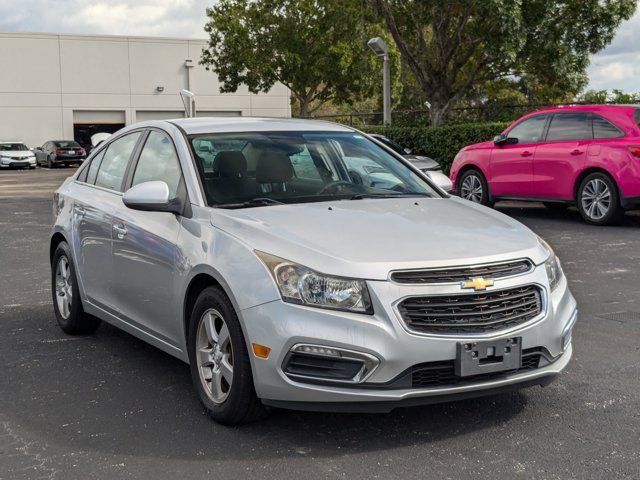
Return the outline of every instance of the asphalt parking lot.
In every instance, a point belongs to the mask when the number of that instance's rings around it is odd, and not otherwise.
[[[274,411],[265,421],[237,428],[220,427],[205,416],[191,385],[187,365],[104,323],[93,336],[68,337],[56,326],[49,291],[48,245],[52,192],[73,169],[50,170],[39,168],[34,171],[0,171],[0,471],[0,479],[71,479],[282,478],[412,478],[457,479],[462,478],[609,479],[640,478],[640,215],[631,214],[620,227],[598,228],[584,224],[575,210],[552,215],[542,205],[509,203],[497,208],[525,223],[554,247],[562,262],[581,312],[574,336],[574,361],[553,385],[492,397],[396,411],[385,415],[323,414]]]

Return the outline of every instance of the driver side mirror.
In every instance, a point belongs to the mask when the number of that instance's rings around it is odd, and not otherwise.
[[[499,146],[507,144],[517,144],[518,142],[518,138],[510,137],[509,137],[505,134],[501,134],[494,137],[493,141],[496,146]]]
[[[412,152],[412,150],[408,148],[404,148],[404,150],[405,154],[410,155]]]
[[[123,194],[123,202],[127,207],[135,210],[146,211],[166,212],[182,214],[182,203],[178,198],[170,199],[170,194],[168,185],[162,181],[149,181],[133,186]]]

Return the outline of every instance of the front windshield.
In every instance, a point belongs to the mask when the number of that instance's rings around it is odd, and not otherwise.
[[[0,144],[0,151],[27,151],[28,149],[25,144],[19,143],[2,143],[4,144]]]
[[[438,193],[422,178],[399,160],[362,135],[355,132],[252,132],[244,133],[206,134],[189,137],[209,206],[234,208],[281,203],[299,203],[362,198],[414,196],[440,197]]]

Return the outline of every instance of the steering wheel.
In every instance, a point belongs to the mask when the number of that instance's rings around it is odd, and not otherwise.
[[[338,193],[336,190],[340,187],[353,187],[354,185],[352,182],[340,180],[339,181],[335,181],[328,184],[323,187],[317,194],[319,195],[327,193]]]

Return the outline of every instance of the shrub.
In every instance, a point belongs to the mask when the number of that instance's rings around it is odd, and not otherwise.
[[[381,134],[393,140],[405,148],[409,148],[414,154],[428,156],[438,161],[444,171],[448,173],[454,158],[460,149],[468,145],[489,140],[504,130],[510,123],[492,122],[490,123],[482,123],[451,125],[439,127],[385,127],[381,126],[361,127],[362,132]]]

